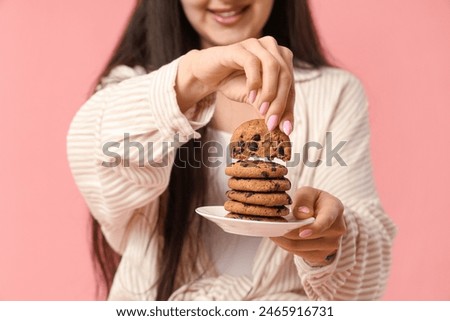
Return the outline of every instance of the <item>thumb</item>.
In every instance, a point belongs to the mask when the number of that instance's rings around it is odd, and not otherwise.
[[[304,219],[309,218],[314,216],[314,211],[316,200],[319,195],[319,190],[309,186],[305,186],[298,189],[295,194],[292,207],[292,214],[298,219]]]

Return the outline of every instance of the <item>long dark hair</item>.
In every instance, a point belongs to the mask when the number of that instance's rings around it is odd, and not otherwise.
[[[170,62],[193,49],[200,49],[199,37],[186,18],[179,0],[140,0],[137,4],[128,25],[111,58],[98,79],[106,76],[117,65],[142,66],[149,72]],[[176,287],[176,278],[183,248],[193,215],[192,211],[201,194],[198,182],[202,181],[202,170],[181,166],[174,166],[171,174],[169,186],[161,201],[157,232],[162,236],[163,244],[160,244],[160,262],[158,263],[157,300],[167,300]],[[263,30],[263,34],[273,36],[279,44],[290,48],[297,59],[307,63],[313,68],[329,65],[325,57],[316,32],[307,0],[275,0],[271,14]],[[100,281],[99,285],[108,294],[121,257],[111,249],[105,239],[97,222],[92,217],[92,252],[98,277]],[[195,142],[191,141],[185,145],[189,148],[178,149],[190,152]],[[188,196],[186,186],[189,186],[191,196],[193,191],[198,197]],[[179,151],[175,159],[180,159]]]

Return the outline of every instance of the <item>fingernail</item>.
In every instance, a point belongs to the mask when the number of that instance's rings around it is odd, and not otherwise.
[[[311,236],[313,233],[314,232],[310,229],[305,229],[307,230],[304,230],[299,233],[299,237],[304,238]]]
[[[278,121],[278,116],[276,115],[271,115],[268,120],[267,123],[268,130],[271,131],[275,129],[277,125]]]
[[[251,105],[252,104],[255,102],[257,92],[256,94],[256,90],[252,90],[252,92],[251,90],[248,96],[248,101]]]
[[[302,206],[298,208],[298,212],[306,214],[310,213],[310,212],[309,208],[305,206]]]
[[[283,122],[283,130],[286,135],[290,135],[290,134],[292,131],[292,123],[288,120],[287,120]]]
[[[260,110],[261,115],[265,115],[266,114],[269,107],[269,103],[267,102],[263,102],[260,107],[259,112]]]

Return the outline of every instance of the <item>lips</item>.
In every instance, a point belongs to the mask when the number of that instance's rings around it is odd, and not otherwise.
[[[250,6],[244,6],[242,7],[229,8],[217,9],[208,9],[208,13],[209,11],[213,16],[216,21],[222,24],[229,25],[237,22],[248,8]]]

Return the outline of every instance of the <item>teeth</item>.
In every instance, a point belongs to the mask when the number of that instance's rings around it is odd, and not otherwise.
[[[226,12],[218,13],[219,16],[224,17],[230,17],[235,15],[239,12],[237,11],[228,11],[230,12]]]

